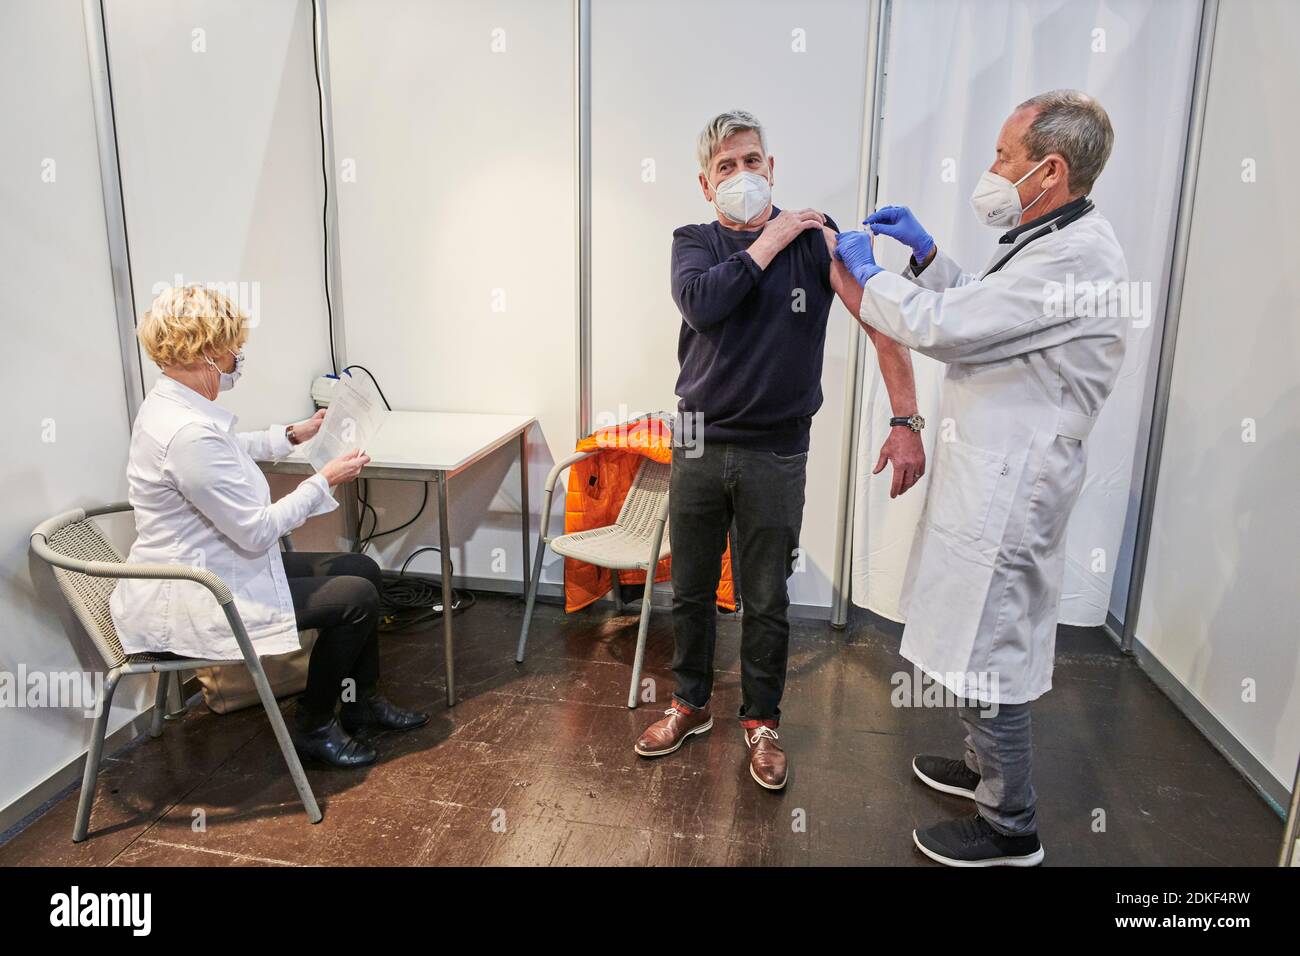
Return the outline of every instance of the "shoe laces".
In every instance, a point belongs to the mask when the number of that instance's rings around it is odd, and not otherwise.
[[[749,739],[751,747],[755,745],[763,738],[769,738],[773,740],[779,739],[778,733],[772,728],[766,725],[760,725],[754,729]]]
[[[959,830],[961,841],[964,846],[971,846],[984,841],[997,832],[977,813],[969,817],[963,819]]]
[[[681,709],[675,705],[673,705],[664,711],[665,716],[679,716],[683,717],[690,716],[688,712]]]

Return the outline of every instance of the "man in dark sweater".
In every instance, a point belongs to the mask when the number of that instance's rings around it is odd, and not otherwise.
[[[733,567],[738,567],[742,607],[741,715],[751,775],[765,789],[782,789],[788,774],[777,734],[789,645],[787,581],[798,553],[811,419],[822,404],[821,378],[827,318],[835,296],[830,279],[836,224],[815,210],[782,211],[771,204],[774,161],[768,154],[761,124],[751,114],[735,110],[715,117],[701,134],[698,146],[701,191],[716,208],[716,222],[679,227],[673,235],[671,289],[683,320],[679,340],[678,408],[671,473],[669,528],[672,557],[675,691],[671,708],[638,738],[634,749],[644,757],[675,752],[689,736],[710,730],[717,587],[729,529],[735,523]],[[872,335],[895,416],[916,416],[915,392],[909,352],[883,336]],[[893,428],[875,470],[892,460],[894,471],[891,497],[904,492],[924,473],[924,454],[918,431],[903,426]]]

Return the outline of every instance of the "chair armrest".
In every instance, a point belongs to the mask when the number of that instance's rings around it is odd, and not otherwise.
[[[233,595],[223,580],[212,571],[188,566],[156,563],[125,563],[79,560],[56,552],[49,546],[46,534],[39,528],[31,534],[30,544],[32,551],[49,564],[70,571],[96,577],[124,579],[129,578],[152,579],[184,579],[193,581],[206,587],[223,606],[233,603]]]
[[[542,512],[540,516],[539,533],[540,538],[543,543],[548,543],[551,539],[549,532],[550,518],[554,491],[563,472],[572,465],[598,454],[598,450],[582,452],[577,452],[557,462],[549,472],[545,482]]]
[[[84,517],[96,517],[111,514],[133,511],[133,506],[127,501],[119,501],[105,505],[92,508],[84,512]]]
[[[599,451],[577,452],[557,462],[549,472],[543,487],[548,491],[553,490],[563,471],[580,461],[587,459],[600,452]]]

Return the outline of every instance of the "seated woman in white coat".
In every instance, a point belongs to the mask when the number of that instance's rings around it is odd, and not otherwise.
[[[398,708],[378,693],[379,665],[378,634],[380,571],[374,560],[362,554],[281,552],[278,540],[312,517],[338,508],[331,488],[355,479],[369,458],[357,451],[333,460],[278,501],[272,502],[269,486],[254,458],[279,458],[318,431],[322,414],[296,424],[240,434],[233,431],[237,417],[214,402],[219,392],[232,387],[240,375],[249,322],[225,296],[198,285],[166,289],[155,300],[137,330],[143,349],[163,372],[141,406],[133,426],[127,474],[137,533],[128,562],[198,563],[217,574],[229,587],[259,657],[299,650],[299,629],[320,629],[309,663],[307,684],[291,726],[299,754],[339,767],[361,767],[377,759],[369,738],[375,730],[409,730],[427,723],[428,715]],[[240,659],[241,651],[219,605],[204,587],[190,580],[121,580],[111,598],[111,613],[126,652],[160,652],[207,659]]]

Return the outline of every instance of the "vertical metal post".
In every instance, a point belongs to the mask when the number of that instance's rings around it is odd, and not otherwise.
[[[329,298],[330,324],[333,348],[331,362],[335,372],[347,365],[338,221],[337,182],[337,167],[332,118],[332,96],[329,63],[328,30],[326,0],[313,0],[314,53],[319,79],[319,101],[322,148],[322,170],[325,194],[323,216],[325,247],[325,289]]]
[[[326,0],[312,0],[313,36],[313,53],[318,85],[324,200],[322,219],[325,249],[324,262],[324,282],[329,316],[331,369],[336,373],[347,366],[347,357],[339,235],[337,163],[332,122],[332,92],[329,63],[328,25]],[[349,483],[340,492],[343,519],[349,550],[355,550],[359,543],[358,529],[360,517],[356,483]]]
[[[1185,149],[1179,202],[1157,369],[1150,433],[1146,452],[1131,571],[1125,606],[1122,640],[1123,652],[1132,654],[1150,545],[1152,525],[1169,403],[1195,196],[1219,0],[1203,0],[1200,31]]]
[[[164,719],[169,720],[177,720],[182,719],[187,715],[186,700],[184,689],[189,676],[193,672],[186,670],[173,671],[174,678],[170,683],[166,696]]]
[[[591,9],[590,0],[573,0],[574,51],[574,97],[575,167],[576,289],[577,322],[575,367],[577,382],[577,439],[590,434],[592,421],[591,332]]]
[[[1298,764],[1295,778],[1293,784],[1284,833],[1283,842],[1279,859],[1279,866],[1288,867],[1294,865],[1296,846],[1297,841],[1300,837],[1300,764]]]
[[[449,708],[455,705],[453,628],[453,575],[450,548],[450,536],[448,516],[448,475],[446,471],[438,471],[437,478],[440,547],[441,570],[442,618],[444,645],[447,704]]]
[[[521,595],[527,598],[529,586],[529,575],[531,563],[530,554],[530,524],[531,520],[529,496],[528,448],[527,428],[519,436],[520,456],[522,554],[521,579]]]
[[[843,628],[847,622],[852,566],[852,525],[854,521],[858,440],[862,386],[864,377],[863,332],[857,321],[850,321],[847,361],[847,371],[841,444],[841,471],[838,488],[836,535],[832,572],[832,592],[831,627]],[[880,145],[880,130],[883,118],[884,86],[890,7],[890,0],[871,0],[868,16],[866,77],[863,105],[863,138],[861,151],[857,203],[862,217],[870,211],[876,200]]]
[[[121,361],[129,424],[133,423],[144,394],[143,377],[136,335],[135,311],[129,249],[126,227],[106,30],[102,0],[83,0],[83,12],[105,221]]]

